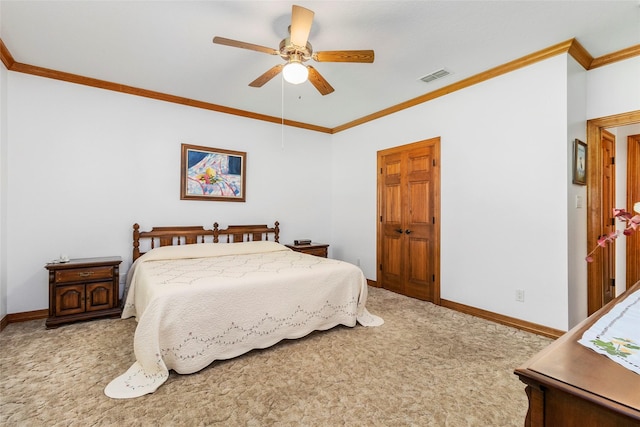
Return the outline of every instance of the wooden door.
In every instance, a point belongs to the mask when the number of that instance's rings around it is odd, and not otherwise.
[[[640,202],[640,134],[627,136],[627,190],[626,211],[633,212],[634,203]],[[640,230],[626,237],[626,289],[628,289],[640,280]]]
[[[381,287],[409,296],[437,303],[440,299],[439,280],[439,191],[440,187],[439,158],[439,138],[419,142],[378,152],[378,210],[379,214],[378,237],[378,280]]]
[[[608,234],[614,232],[616,227],[615,220],[613,216],[613,210],[616,206],[615,199],[615,135],[603,129],[601,146],[602,152],[602,163],[603,178],[602,187],[603,191],[602,195],[603,211],[603,234]],[[615,286],[615,244],[611,243],[603,247],[603,301],[604,305],[616,297]]]

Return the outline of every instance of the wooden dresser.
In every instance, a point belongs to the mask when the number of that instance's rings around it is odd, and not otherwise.
[[[295,251],[308,254],[326,258],[328,257],[328,250],[329,244],[315,243],[312,242],[311,244],[301,245],[290,244],[286,244],[285,246]]]
[[[120,257],[101,257],[95,258],[72,259],[65,263],[49,263],[45,267],[49,272],[49,316],[45,322],[46,328],[54,328],[62,324],[102,317],[116,317],[121,315],[121,308],[119,302],[119,266],[122,261]]]
[[[566,427],[570,426],[583,427],[613,427],[640,426],[640,375],[577,343],[584,332],[613,307],[633,292],[640,289],[640,281],[622,295],[608,304],[561,337],[522,366],[515,370],[521,381],[527,384],[526,393],[529,399],[529,409],[524,425],[534,427]]]

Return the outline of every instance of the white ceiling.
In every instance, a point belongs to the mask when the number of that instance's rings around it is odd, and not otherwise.
[[[274,48],[287,34],[292,2],[272,1],[56,1],[1,0],[0,5],[0,36],[17,63],[38,66],[276,117],[332,128],[411,99],[478,73],[575,37],[594,58],[640,44],[640,1],[567,1],[300,1],[294,3],[315,11],[315,17],[309,40],[315,51],[373,49],[376,55],[374,64],[310,62],[335,89],[334,93],[322,97],[309,82],[295,87],[276,77],[258,90],[247,85],[282,59],[277,56],[214,44],[211,38],[219,36]],[[420,81],[420,77],[444,67],[454,74],[428,84]]]

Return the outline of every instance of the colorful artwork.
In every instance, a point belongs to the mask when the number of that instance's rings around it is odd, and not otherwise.
[[[575,138],[574,145],[573,174],[573,183],[580,185],[586,185],[587,161],[587,145],[583,142]]]
[[[181,199],[215,200],[234,201],[245,201],[245,187],[246,153],[233,151],[182,144],[181,187]]]
[[[591,340],[596,346],[604,351],[608,354],[613,356],[626,357],[638,353],[638,350],[640,350],[640,345],[639,347],[633,340],[616,337],[609,341],[604,341],[599,339]]]

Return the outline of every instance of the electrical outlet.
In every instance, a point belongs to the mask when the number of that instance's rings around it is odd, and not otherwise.
[[[356,264],[359,268],[360,266],[360,261],[359,257],[356,261]]]
[[[517,291],[516,289],[515,300],[519,302],[524,302],[525,296],[525,292],[524,290],[518,289]]]

